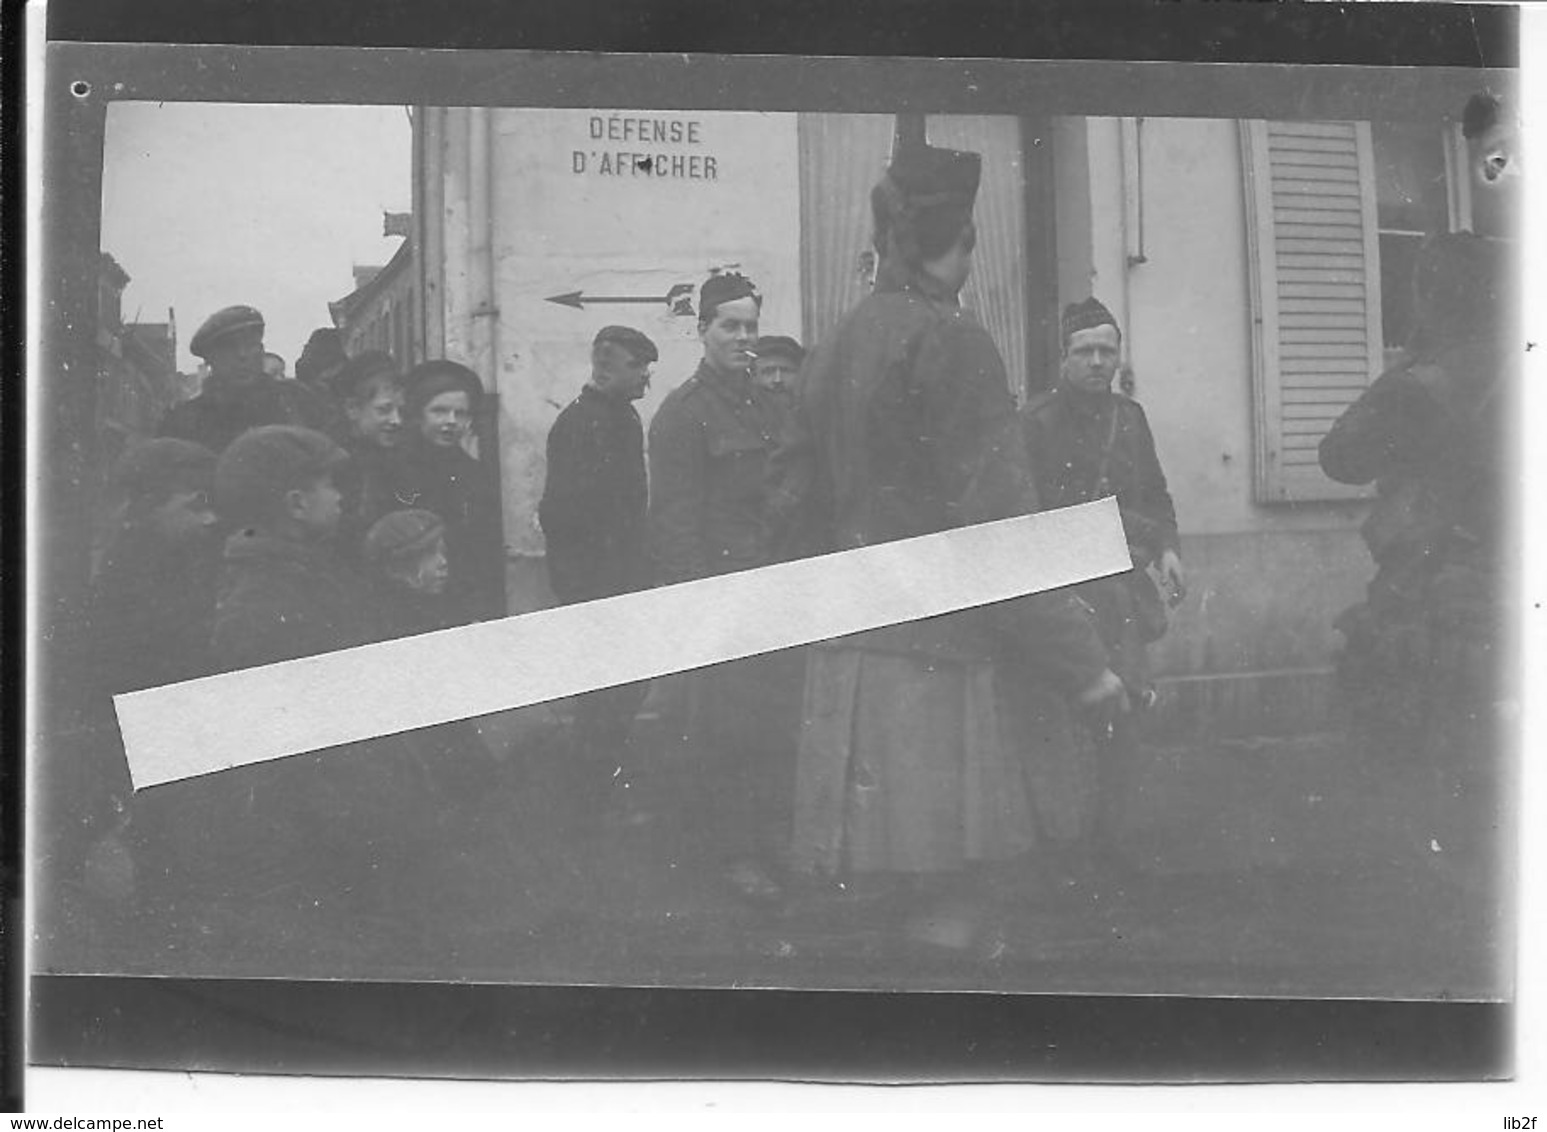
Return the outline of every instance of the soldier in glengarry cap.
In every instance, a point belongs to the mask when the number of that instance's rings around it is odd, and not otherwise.
[[[238,436],[252,427],[280,424],[326,429],[328,421],[325,409],[311,392],[298,383],[279,380],[265,372],[264,321],[262,314],[252,306],[236,305],[215,312],[198,328],[190,342],[190,352],[204,360],[210,369],[201,391],[192,399],[174,405],[163,418],[158,429],[159,436],[189,440],[219,454]]]
[[[739,273],[714,273],[701,287],[697,324],[704,355],[693,375],[667,395],[653,417],[649,432],[650,505],[649,532],[658,581],[670,584],[769,565],[777,559],[774,533],[767,507],[766,471],[785,416],[770,393],[756,383],[752,370],[763,298],[751,280]],[[709,817],[708,835],[726,881],[737,895],[755,903],[776,903],[785,895],[776,873],[787,827],[802,662],[798,652],[786,651],[710,667],[687,677],[689,744],[703,762],[699,781],[706,794],[694,811]]]

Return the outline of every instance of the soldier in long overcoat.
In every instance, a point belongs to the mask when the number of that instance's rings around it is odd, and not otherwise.
[[[1038,843],[1038,812],[1056,812],[1059,799],[1029,797],[1005,704],[1022,681],[1047,682],[1078,701],[1119,705],[1123,689],[1083,608],[1065,594],[1054,592],[852,636],[811,647],[798,763],[792,856],[798,869],[838,877],[912,877],[932,881],[916,906],[918,939],[955,946],[971,939],[973,918],[930,916],[934,903],[967,885],[963,870],[1024,855]],[[977,238],[971,215],[981,169],[978,154],[926,148],[900,152],[872,194],[879,268],[874,292],[847,316],[807,362],[797,426],[778,456],[775,513],[815,512],[833,550],[844,550],[1037,511],[1038,503],[1001,355],[983,326],[958,304]]]

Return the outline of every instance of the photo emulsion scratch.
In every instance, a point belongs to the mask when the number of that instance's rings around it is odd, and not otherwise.
[[[878,60],[630,57],[634,86],[592,80],[606,58],[413,52],[413,90],[381,69],[354,101],[301,101],[323,73],[306,49],[253,55],[235,91],[217,66],[185,88],[175,66],[58,70],[46,386],[46,696],[36,773],[36,966],[41,973],[1502,1001],[1512,994],[1513,793],[1509,424],[1518,382],[1515,85],[1499,71],[1265,67]],[[488,106],[458,101],[474,67]]]

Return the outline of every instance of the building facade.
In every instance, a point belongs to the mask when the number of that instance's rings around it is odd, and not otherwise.
[[[1457,85],[1453,121],[1397,122],[929,115],[927,141],[983,153],[975,271],[965,294],[1004,352],[1017,399],[1046,387],[1057,376],[1059,306],[1094,293],[1123,323],[1124,366],[1149,416],[1177,507],[1192,591],[1155,655],[1167,717],[1175,726],[1270,731],[1310,727],[1327,718],[1337,613],[1359,600],[1372,569],[1358,529],[1367,509],[1363,493],[1326,480],[1315,463],[1318,439],[1401,345],[1412,320],[1404,282],[1423,234],[1465,228],[1508,235],[1470,188],[1458,120],[1467,93]],[[763,330],[815,343],[866,293],[872,268],[868,191],[887,163],[899,124],[894,115],[434,108],[415,111],[414,239],[424,350],[468,362],[498,397],[497,439],[514,612],[546,605],[536,513],[547,427],[587,377],[589,338],[609,321],[633,324],[659,342],[661,357],[643,415],[692,371],[699,353],[692,300],[709,270],[736,265],[764,292]]]
[[[132,277],[108,253],[101,254],[99,270],[97,340],[98,358],[96,410],[97,447],[104,470],[110,467],[130,437],[153,435],[164,412],[185,395],[183,380],[176,370],[176,337],[175,312],[168,310],[166,322],[124,324],[122,312],[122,293]]]
[[[409,239],[405,239],[385,266],[358,266],[354,268],[356,289],[343,298],[329,304],[330,316],[341,335],[345,352],[351,356],[368,350],[381,351],[390,354],[401,368],[407,369],[423,358],[417,283],[414,271],[414,252]]]

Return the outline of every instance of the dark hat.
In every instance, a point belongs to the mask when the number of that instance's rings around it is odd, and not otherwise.
[[[896,256],[914,265],[946,252],[971,225],[972,211],[981,176],[981,158],[977,153],[926,146],[911,146],[900,149],[871,194],[874,246],[884,256]]]
[[[617,325],[605,327],[598,332],[593,342],[593,349],[607,343],[613,343],[628,351],[637,361],[656,362],[659,357],[657,346],[649,337],[634,328]]]
[[[720,305],[752,296],[760,310],[763,299],[752,280],[736,272],[716,272],[701,286],[699,302],[699,318],[706,321],[712,318]]]
[[[295,378],[304,383],[311,383],[347,362],[348,358],[342,344],[340,332],[334,328],[319,328],[312,332],[294,366]]]
[[[215,467],[215,507],[223,518],[240,524],[261,521],[270,516],[287,491],[302,488],[347,460],[346,453],[325,434],[297,426],[271,425],[247,430],[227,447]]]
[[[209,316],[192,337],[189,348],[191,353],[201,358],[208,358],[208,349],[218,341],[236,332],[252,329],[263,330],[265,325],[263,317],[260,312],[249,306],[237,305],[222,309]]]
[[[177,438],[156,438],[133,443],[120,457],[115,467],[114,480],[132,497],[146,497],[168,495],[179,489],[207,490],[212,482],[217,458],[213,452],[199,444]]]
[[[339,401],[349,401],[358,396],[363,386],[370,380],[384,376],[401,385],[403,379],[397,368],[396,362],[390,355],[381,351],[365,351],[348,360],[336,373],[330,383],[331,392]]]
[[[979,187],[981,175],[981,156],[977,153],[930,146],[906,146],[896,153],[886,173],[912,206],[921,207],[949,203],[971,207]]]
[[[421,363],[410,370],[405,380],[405,412],[411,418],[421,415],[426,405],[437,396],[445,392],[460,391],[468,393],[470,410],[477,414],[484,392],[482,383],[476,374],[465,365],[445,359],[437,359]]]
[[[366,560],[376,565],[413,556],[429,549],[438,537],[442,536],[445,528],[443,520],[433,512],[421,509],[393,511],[376,522],[366,535],[363,547]]]
[[[759,338],[754,347],[754,352],[758,357],[775,356],[783,356],[791,360],[798,366],[803,363],[805,352],[798,342],[791,337],[780,335],[770,335]]]
[[[1104,325],[1110,325],[1120,331],[1116,319],[1107,307],[1094,297],[1090,297],[1080,302],[1068,304],[1064,309],[1061,322],[1062,340],[1066,345],[1074,333]]]

